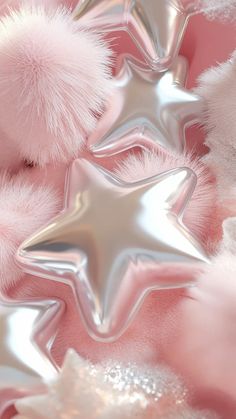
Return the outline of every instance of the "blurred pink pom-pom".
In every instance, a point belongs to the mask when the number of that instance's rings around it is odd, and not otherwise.
[[[175,352],[170,354],[171,361],[181,369],[197,386],[225,393],[236,400],[236,366],[235,362],[236,342],[235,326],[236,322],[236,260],[235,256],[236,248],[235,240],[236,234],[236,219],[228,219],[224,224],[224,237],[219,254],[212,260],[212,264],[207,267],[199,279],[197,286],[193,288],[188,292],[189,298],[182,302],[182,307],[180,319],[179,337],[175,342]]]
[[[204,13],[205,16],[211,20],[215,20],[214,19],[222,21],[235,21],[236,4],[236,0],[192,0],[192,3],[197,11]]]
[[[235,104],[236,90],[236,51],[228,61],[209,69],[202,74],[199,79],[199,85],[196,90],[199,95],[205,98],[207,105],[204,121],[204,126],[207,133],[206,144],[211,151],[204,157],[204,161],[210,166],[216,175],[217,179],[219,195],[222,198],[228,197],[231,191],[232,187],[236,181],[236,165],[235,161],[236,147],[236,122],[235,118],[236,108]]]
[[[167,154],[164,152],[160,151],[158,155],[150,152],[143,152],[140,156],[132,155],[127,158],[123,163],[121,163],[117,171],[117,175],[122,179],[128,182],[132,182],[147,178],[165,171],[179,167],[189,167],[197,174],[197,186],[188,206],[185,213],[184,220],[186,224],[198,237],[203,238],[211,220],[212,214],[212,210],[215,205],[215,187],[212,179],[210,173],[203,164],[186,154],[181,155],[177,154]]]
[[[0,177],[0,199],[1,203],[0,212],[0,289],[6,289],[18,280],[22,275],[21,271],[16,264],[14,260],[15,253],[20,243],[36,230],[48,221],[51,217],[55,215],[59,205],[59,199],[53,188],[47,185],[43,184],[36,186],[32,185],[27,178],[27,173],[23,172],[13,177],[4,172]]]
[[[77,155],[78,151],[86,137],[95,127],[97,115],[101,112],[112,86],[110,64],[111,52],[107,44],[96,34],[83,29],[78,22],[74,21],[71,14],[65,9],[50,9],[46,12],[44,6],[24,6],[18,11],[12,11],[0,20],[0,125],[12,141],[18,145],[19,151],[24,158],[42,165],[52,161],[66,161]]]

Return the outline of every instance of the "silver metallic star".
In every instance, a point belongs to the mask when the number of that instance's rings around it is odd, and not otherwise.
[[[144,58],[151,68],[162,71],[170,67],[174,59],[178,54],[182,41],[190,14],[188,10],[183,5],[182,0],[80,0],[74,12],[75,18],[80,19],[81,23],[105,31],[109,31],[126,30],[129,34],[142,54]]]
[[[6,410],[17,398],[37,392],[42,390],[43,382],[56,376],[57,368],[50,354],[50,349],[53,343],[60,320],[64,310],[64,303],[54,300],[46,300],[44,301],[20,302],[0,301],[0,418]]]
[[[139,65],[128,57],[124,57],[122,67],[114,81],[114,91],[107,106],[107,110],[99,122],[95,131],[89,139],[89,145],[94,154],[98,157],[116,154],[136,146],[148,149],[159,148],[160,147],[182,153],[185,145],[185,137],[184,132],[186,127],[198,122],[204,108],[204,100],[188,90],[184,88],[188,66],[185,57],[178,57],[171,69],[161,73],[152,71]]]
[[[193,192],[196,182],[196,176],[191,170],[186,168],[173,170],[146,180],[129,184],[122,182],[103,169],[81,159],[75,160],[71,167],[66,186],[65,210],[46,227],[24,242],[18,252],[17,259],[26,272],[69,284],[72,288],[81,313],[88,331],[94,339],[110,341],[115,339],[123,333],[146,294],[152,289],[177,288],[192,284],[194,269],[199,269],[199,262],[207,262],[207,256],[197,241],[182,223],[182,217],[185,207]]]

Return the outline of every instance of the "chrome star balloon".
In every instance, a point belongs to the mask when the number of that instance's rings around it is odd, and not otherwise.
[[[80,19],[82,24],[88,25],[104,31],[109,31],[126,30],[134,41],[144,58],[151,68],[161,71],[167,69],[172,64],[173,60],[178,54],[182,41],[190,14],[188,8],[184,6],[182,0],[80,0],[74,12],[76,19]]]
[[[97,157],[116,154],[136,146],[152,149],[161,147],[167,149],[182,152],[185,145],[185,139],[184,132],[186,127],[195,123],[199,120],[204,108],[204,100],[190,91],[184,88],[188,66],[185,57],[178,57],[170,70],[161,73],[152,71],[142,66],[137,62],[126,56],[123,60],[123,64],[117,76],[114,80],[114,92],[111,96],[105,113],[99,122],[95,131],[89,139],[89,146]]]
[[[42,389],[44,379],[48,380],[56,376],[57,368],[50,354],[50,350],[57,331],[58,325],[64,310],[64,303],[54,300],[46,300],[44,301],[22,302],[0,301],[0,417],[15,400],[23,396],[35,393]]]
[[[81,159],[75,160],[71,167],[66,186],[65,210],[47,226],[24,242],[18,252],[17,259],[26,272],[66,283],[72,286],[76,300],[89,334],[96,339],[106,341],[114,340],[123,333],[146,294],[153,289],[174,288],[183,287],[193,283],[193,271],[200,268],[198,262],[204,262],[208,260],[204,251],[182,222],[183,211],[195,187],[196,177],[190,169],[184,168],[170,171],[143,181],[130,184],[124,183],[105,170]]]

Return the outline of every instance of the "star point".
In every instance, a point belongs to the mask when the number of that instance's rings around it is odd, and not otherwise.
[[[0,343],[0,416],[2,416],[6,410],[16,399],[43,389],[44,381],[55,377],[58,369],[50,354],[50,350],[55,337],[59,322],[64,310],[64,303],[58,300],[38,300],[21,302],[8,300],[0,300],[0,332],[1,336]]]
[[[104,169],[85,160],[79,159],[72,164],[67,181],[67,189],[72,188],[73,194],[67,192],[64,211],[46,227],[24,242],[18,252],[18,261],[25,271],[50,279],[69,284],[73,289],[76,300],[89,334],[95,339],[103,341],[112,341],[124,332],[147,293],[153,289],[174,288],[183,287],[194,282],[193,275],[195,268],[199,269],[199,263],[206,263],[208,258],[201,246],[182,222],[182,214],[195,188],[196,177],[192,170],[187,168],[175,169],[139,182],[129,183],[122,182]],[[163,270],[174,271],[179,267],[186,273],[176,281],[167,279]],[[147,277],[144,281],[137,279],[137,267],[141,264]],[[152,276],[148,277],[148,265],[152,266]],[[153,266],[155,273],[153,277]]]
[[[183,5],[182,0],[97,0],[80,0],[74,11],[75,19],[79,19],[82,24],[88,25],[97,28],[104,32],[124,30],[128,33],[141,53],[145,60],[152,69],[160,71],[165,70],[171,66],[174,59],[178,54],[187,25],[190,14],[188,10]]]

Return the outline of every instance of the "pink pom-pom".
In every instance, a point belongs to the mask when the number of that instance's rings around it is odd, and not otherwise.
[[[185,224],[199,237],[203,238],[209,225],[212,215],[212,210],[215,205],[215,188],[209,172],[203,164],[186,154],[181,155],[177,154],[168,154],[160,151],[158,155],[150,152],[144,152],[139,156],[131,155],[122,163],[120,165],[117,171],[117,175],[122,179],[129,182],[132,182],[147,178],[165,171],[179,167],[189,167],[196,173],[198,181],[197,186],[185,212],[184,219]]]
[[[195,10],[197,10],[205,14],[205,16],[211,20],[215,19],[220,20],[224,22],[226,21],[230,21],[230,22],[235,20],[236,5],[236,1],[234,0],[195,0],[191,2],[195,5]]]
[[[111,89],[110,61],[111,51],[99,35],[81,28],[79,22],[73,21],[72,15],[65,9],[60,8],[56,10],[49,8],[46,13],[44,6],[24,6],[18,11],[11,11],[9,16],[2,17],[0,24],[0,126],[17,145],[20,153],[23,158],[43,165],[51,161],[65,161],[77,155],[78,151],[86,137],[95,127],[97,115],[102,111],[106,99]]]
[[[236,219],[229,219],[224,224],[224,239],[221,248],[220,253],[212,260],[212,264],[207,267],[199,279],[197,286],[192,288],[188,293],[189,298],[182,301],[181,313],[179,327],[179,338],[175,340],[175,352],[170,353],[170,361],[180,368],[182,372],[189,376],[193,383],[199,387],[206,388],[216,391],[222,392],[236,400],[236,366],[235,362],[236,340],[235,326],[236,322],[236,260],[235,256],[236,248],[235,244],[236,230]]]
[[[6,289],[18,280],[23,274],[14,261],[15,253],[20,243],[55,215],[59,205],[59,200],[57,195],[53,188],[44,184],[37,186],[32,185],[28,179],[27,172],[23,172],[14,177],[10,177],[6,172],[0,176],[0,199],[1,203],[0,210],[0,288]]]
[[[204,98],[207,104],[204,121],[204,125],[207,135],[205,143],[211,151],[204,157],[204,161],[209,165],[216,175],[217,179],[219,195],[222,198],[228,197],[231,193],[236,180],[236,165],[235,161],[236,147],[236,123],[235,116],[236,108],[235,104],[236,88],[236,50],[229,60],[205,71],[199,78],[199,85],[196,90],[198,94]]]

